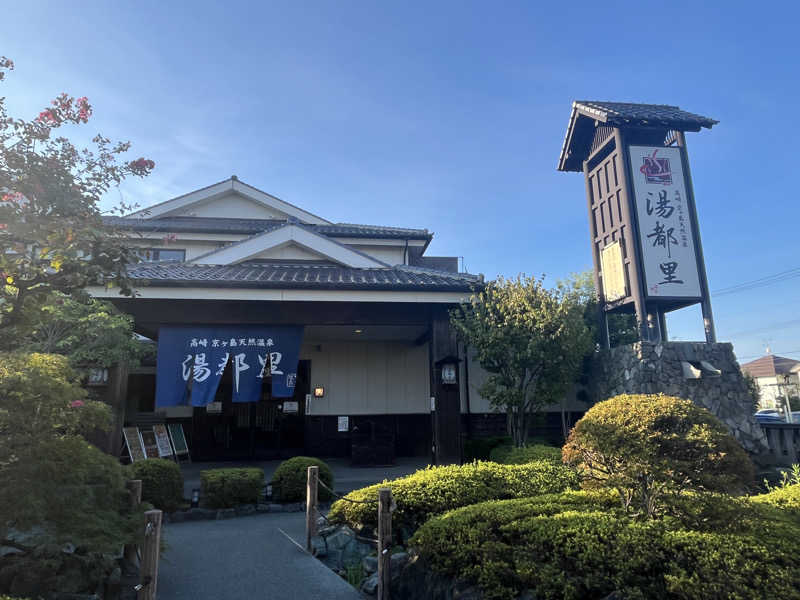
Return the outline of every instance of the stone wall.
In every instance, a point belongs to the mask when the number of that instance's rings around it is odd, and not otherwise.
[[[753,406],[742,374],[730,343],[669,342],[663,343],[639,342],[601,351],[593,361],[589,392],[593,401],[598,402],[619,394],[651,394],[662,393],[692,400],[696,405],[706,408],[726,424],[733,434],[750,454],[759,455],[767,451],[767,443],[764,433],[753,417]],[[702,376],[698,379],[687,379],[684,374],[684,361],[701,370]],[[701,360],[722,371],[718,377],[706,370],[702,370]]]

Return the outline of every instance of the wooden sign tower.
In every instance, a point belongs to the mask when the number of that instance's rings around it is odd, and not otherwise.
[[[560,171],[582,171],[585,177],[592,253],[605,345],[609,347],[608,314],[613,311],[636,312],[640,340],[656,342],[667,340],[665,314],[670,311],[701,303],[706,341],[712,344],[716,339],[684,132],[711,128],[718,121],[681,110],[678,106],[588,101],[575,101],[558,165]]]

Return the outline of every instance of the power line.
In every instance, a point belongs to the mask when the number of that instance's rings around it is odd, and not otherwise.
[[[786,271],[733,285],[718,289],[712,292],[712,296],[718,297],[741,292],[770,285],[795,278],[800,277],[800,268],[795,268]]]

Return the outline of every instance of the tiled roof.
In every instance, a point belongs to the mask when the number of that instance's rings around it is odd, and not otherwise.
[[[741,369],[755,378],[762,377],[767,377],[794,372],[796,367],[800,366],[800,361],[788,358],[772,355],[768,355],[742,365]]]
[[[152,219],[117,217],[104,217],[105,222],[114,226],[135,231],[215,233],[241,234],[250,235],[263,232],[283,226],[288,222],[283,220],[203,217],[168,217]],[[428,230],[342,223],[326,225],[304,224],[304,226],[324,235],[334,237],[412,239],[430,240],[433,236]]]
[[[473,275],[440,271],[402,265],[384,269],[362,269],[323,265],[244,263],[237,265],[199,265],[175,262],[141,263],[129,269],[129,276],[135,280],[146,280],[152,285],[160,285],[202,287],[240,287],[274,289],[396,290],[437,291],[469,291],[481,283],[481,279]]]
[[[578,100],[572,105],[579,110],[594,116],[607,124],[618,125],[633,125],[662,126],[672,129],[681,130],[698,130],[702,127],[710,128],[719,122],[713,119],[682,110],[677,106],[668,105]]]
[[[591,153],[596,130],[600,127],[640,128],[653,130],[657,135],[659,131],[699,131],[703,128],[710,128],[719,121],[683,110],[677,106],[667,105],[580,100],[573,102],[568,126],[559,159],[558,171],[582,171],[582,163]]]

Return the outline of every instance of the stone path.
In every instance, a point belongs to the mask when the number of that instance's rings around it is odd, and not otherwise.
[[[278,530],[282,530],[302,545],[305,539],[305,513],[270,513],[217,521],[201,521],[167,524],[162,531],[168,547],[161,560],[157,593],[158,600],[257,600],[357,600],[363,597],[357,591],[316,559],[305,553]]]

